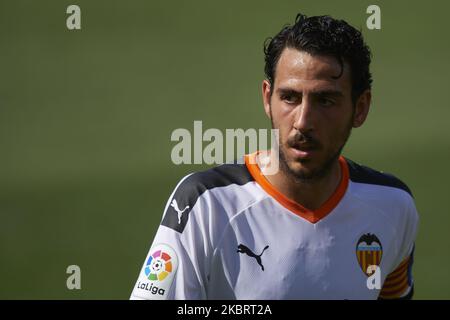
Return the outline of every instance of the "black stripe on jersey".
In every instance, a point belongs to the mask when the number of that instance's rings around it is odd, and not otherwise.
[[[365,166],[360,165],[346,158],[345,159],[347,162],[349,169],[350,180],[357,183],[362,183],[378,185],[387,186],[397,188],[405,191],[411,195],[411,197],[413,196],[411,191],[408,186],[399,179],[393,175],[388,173],[380,172]]]
[[[245,164],[225,164],[203,171],[194,173],[188,177],[179,185],[170,201],[167,211],[161,223],[161,224],[178,232],[182,233],[187,223],[190,212],[199,198],[205,191],[218,187],[223,187],[232,184],[243,185],[254,180],[247,168]]]

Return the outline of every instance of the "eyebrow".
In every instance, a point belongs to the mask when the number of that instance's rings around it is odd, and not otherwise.
[[[327,90],[318,90],[310,92],[314,95],[321,96],[327,96],[342,97],[343,95],[342,91],[330,89],[329,90],[325,89]],[[290,88],[279,88],[276,90],[279,95],[291,94],[294,95],[302,95],[302,91],[298,91]]]

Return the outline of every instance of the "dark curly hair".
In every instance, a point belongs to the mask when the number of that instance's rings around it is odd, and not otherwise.
[[[329,55],[335,57],[341,65],[341,73],[337,78],[342,76],[345,60],[351,67],[352,94],[354,104],[358,97],[367,89],[371,89],[372,77],[369,68],[371,60],[371,53],[369,48],[364,42],[361,32],[356,29],[343,20],[337,20],[327,15],[323,16],[316,16],[308,17],[302,14],[298,14],[295,21],[294,25],[285,26],[275,37],[266,39],[264,44],[265,62],[265,72],[267,79],[271,85],[271,95],[275,78],[276,66],[283,50],[288,47],[307,52],[312,55]]]

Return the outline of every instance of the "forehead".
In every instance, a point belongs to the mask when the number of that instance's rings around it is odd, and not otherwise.
[[[282,87],[287,87],[303,91],[329,89],[334,90],[345,91],[351,89],[350,70],[350,66],[344,62],[343,70],[337,59],[331,56],[317,55],[312,55],[306,52],[291,48],[287,48],[283,50],[276,67],[275,80],[275,88]],[[335,78],[342,73],[339,78]]]

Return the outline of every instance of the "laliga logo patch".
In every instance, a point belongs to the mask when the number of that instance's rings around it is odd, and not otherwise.
[[[169,246],[165,244],[157,244],[150,250],[150,254],[147,259],[140,277],[136,286],[134,295],[146,299],[163,299],[166,297],[172,283],[178,264],[178,258],[174,250]]]
[[[160,249],[153,252],[148,259],[146,265],[145,270],[145,274],[149,280],[156,281],[156,280],[161,281],[165,279],[172,271],[172,258],[167,252]]]
[[[375,266],[379,267],[382,257],[383,252],[381,243],[379,239],[373,234],[368,233],[361,236],[357,243],[356,248],[356,254],[358,262],[362,270],[367,276],[371,276],[375,269],[374,267],[369,268],[369,266]]]

